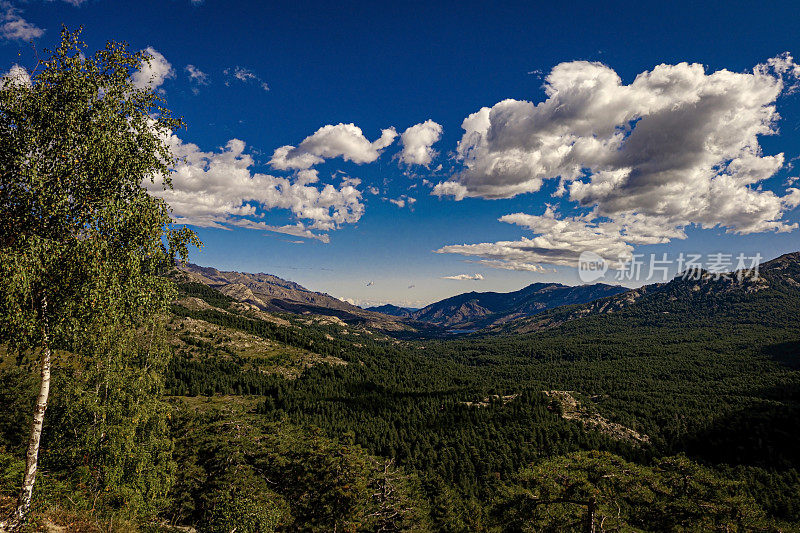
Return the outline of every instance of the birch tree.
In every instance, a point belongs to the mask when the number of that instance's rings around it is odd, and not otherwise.
[[[162,106],[162,97],[149,88],[137,88],[130,79],[150,58],[143,53],[130,53],[125,45],[113,42],[87,58],[79,32],[62,31],[60,46],[29,73],[17,68],[0,82],[0,309],[0,341],[16,352],[39,357],[40,388],[31,425],[25,471],[16,510],[5,526],[13,530],[23,523],[31,505],[50,386],[50,370],[53,353],[79,353],[90,331],[108,324],[135,326],[142,319],[165,308],[171,297],[172,285],[158,274],[178,258],[185,259],[188,244],[199,244],[191,230],[171,227],[168,205],[147,193],[142,181],[164,176],[169,187],[169,173],[175,162],[165,139],[181,122]]]

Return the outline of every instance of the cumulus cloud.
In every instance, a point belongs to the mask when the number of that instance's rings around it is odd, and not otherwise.
[[[394,128],[383,129],[380,138],[371,142],[364,136],[361,129],[353,124],[345,124],[341,123],[336,125],[327,125],[320,128],[313,134],[307,137],[297,146],[283,146],[275,150],[270,163],[272,167],[280,170],[295,169],[308,169],[317,164],[321,163],[326,159],[341,157],[345,160],[359,164],[373,162],[380,156],[383,150],[392,143],[397,135]]]
[[[461,281],[476,281],[484,279],[483,274],[477,273],[473,275],[467,274],[462,274],[446,276],[442,276],[442,279],[456,280]]]
[[[797,64],[789,52],[785,52],[775,57],[768,59],[765,64],[759,65],[755,69],[761,72],[769,74],[770,70],[780,75],[788,75],[793,78],[800,78],[800,65]]]
[[[441,139],[442,132],[442,126],[430,119],[424,122],[414,125],[405,130],[400,136],[400,141],[402,146],[402,150],[398,155],[399,160],[408,165],[416,164],[428,167],[437,153],[432,149],[432,145]]]
[[[9,70],[9,71],[0,76],[0,86],[6,83],[19,84],[30,86],[32,82],[29,73],[25,68],[15,64]]]
[[[319,180],[316,170],[304,170],[289,178],[253,172],[254,160],[245,150],[245,143],[237,139],[230,140],[222,150],[215,152],[203,152],[196,145],[184,142],[172,134],[167,141],[174,155],[180,159],[172,175],[172,189],[164,189],[161,181],[146,184],[152,195],[164,198],[173,210],[173,216],[177,222],[199,226],[223,228],[240,227],[281,233],[328,242],[330,236],[322,232],[336,229],[345,224],[358,222],[364,212],[361,192],[354,187],[352,180],[344,180],[339,187],[329,184],[318,184]],[[274,209],[286,209],[299,221],[293,225],[275,225],[262,220],[265,212]]]
[[[469,191],[466,186],[456,181],[444,181],[446,182],[441,182],[434,186],[431,194],[439,196],[452,196],[457,202],[468,196]]]
[[[229,77],[237,80],[243,83],[255,83],[261,87],[265,91],[270,91],[269,85],[256,74],[252,70],[237,66],[232,69],[228,68],[223,71],[224,74]],[[226,86],[230,84],[230,82],[226,82]]]
[[[9,2],[3,1],[0,4],[0,39],[23,41],[28,41],[43,36],[44,30],[24,19],[21,15],[21,11],[13,6]]]
[[[784,154],[763,155],[758,136],[777,134],[776,99],[800,73],[800,69],[789,54],[782,54],[744,74],[722,70],[708,74],[700,64],[661,65],[640,74],[627,86],[611,68],[599,63],[580,61],[558,64],[545,79],[546,99],[538,104],[508,99],[467,116],[462,125],[465,132],[456,149],[464,170],[434,187],[432,194],[455,197],[509,198],[519,194],[538,191],[546,180],[559,180],[554,194],[590,210],[588,214],[560,219],[551,209],[539,216],[517,213],[499,219],[528,228],[537,236],[516,241],[447,246],[439,251],[482,257],[496,262],[573,264],[580,251],[591,250],[606,256],[629,255],[634,245],[660,243],[685,236],[684,229],[692,225],[704,228],[722,227],[731,232],[745,234],[768,231],[789,232],[798,226],[782,219],[785,211],[798,205],[797,194],[789,189],[784,196],[760,187],[760,183],[773,176],[784,165]]]
[[[793,209],[800,206],[800,189],[796,188],[787,189],[788,194],[782,198],[784,205],[787,209]]]
[[[130,77],[135,87],[141,89],[150,88],[155,91],[159,89],[167,79],[175,78],[175,72],[171,65],[162,54],[149,45],[143,52],[150,58],[143,62],[141,68]]]

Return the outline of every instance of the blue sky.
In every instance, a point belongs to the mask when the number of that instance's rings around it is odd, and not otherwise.
[[[536,281],[580,282],[575,267],[580,251],[595,251],[610,260],[620,254],[741,253],[769,258],[800,249],[799,211],[793,160],[800,155],[800,91],[794,91],[800,69],[782,52],[800,54],[800,23],[794,2],[716,4],[583,2],[570,5],[519,3],[329,3],[220,1],[15,0],[0,2],[3,23],[0,51],[3,72],[16,64],[29,69],[36,63],[29,38],[39,50],[56,45],[61,25],[84,26],[83,36],[92,51],[111,39],[127,41],[133,50],[150,49],[156,53],[148,81],[188,124],[170,142],[189,162],[176,181],[176,217],[192,223],[206,247],[191,260],[223,269],[268,272],[361,304],[393,303],[416,306],[468,290],[514,290]],[[484,107],[471,138],[461,122]],[[480,280],[442,279],[463,274]],[[288,155],[281,160],[275,150],[286,146]]]

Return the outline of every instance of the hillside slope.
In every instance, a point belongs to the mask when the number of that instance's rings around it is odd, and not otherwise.
[[[306,314],[332,316],[350,323],[362,324],[373,328],[394,331],[409,329],[397,318],[384,314],[366,310],[338,299],[327,294],[311,291],[294,282],[288,281],[270,274],[262,273],[253,274],[228,271],[221,271],[211,267],[204,267],[192,264],[181,265],[174,276],[177,281],[190,281],[204,284],[237,301],[254,306],[260,310],[271,313],[286,312],[296,314]]]

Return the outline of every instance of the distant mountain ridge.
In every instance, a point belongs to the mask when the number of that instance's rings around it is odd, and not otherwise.
[[[375,328],[394,331],[420,327],[478,329],[534,315],[559,306],[584,303],[628,291],[623,287],[602,284],[569,286],[556,283],[535,283],[516,291],[507,293],[489,292],[472,292],[460,294],[434,303],[422,309],[410,309],[390,304],[363,309],[324,293],[311,291],[298,284],[267,273],[247,273],[221,270],[192,264],[180,266],[176,275],[179,280],[198,282],[216,289],[224,295],[267,312],[281,312],[335,316],[350,323],[357,322]]]
[[[566,305],[580,304],[626,292],[628,288],[598,283],[591,285],[569,286],[557,283],[534,283],[519,290],[507,293],[491,292],[472,292],[460,294],[434,303],[410,314],[412,320],[431,323],[445,327],[478,328],[537,314],[549,309]]]
[[[365,308],[365,310],[369,311],[382,313],[387,315],[401,317],[405,318],[410,317],[412,313],[419,309],[412,309],[398,306],[391,304],[385,304],[380,306],[374,306]]]
[[[679,275],[668,282],[648,285],[587,303],[550,310],[538,316],[528,317],[503,324],[495,324],[490,331],[510,333],[524,333],[553,327],[575,319],[604,314],[619,314],[649,316],[654,318],[676,316],[688,320],[716,315],[724,317],[744,314],[742,306],[752,305],[756,308],[788,309],[787,302],[799,301],[800,295],[800,252],[792,252],[763,263],[756,270],[742,270],[722,277],[705,271],[696,271],[690,276]],[[796,310],[793,317],[786,317],[773,312],[760,318],[754,316],[753,321],[797,319]]]
[[[225,295],[266,312],[282,312],[334,316],[348,322],[390,331],[435,329],[484,330],[488,332],[521,333],[545,329],[587,316],[622,312],[693,317],[699,314],[707,314],[751,300],[753,296],[781,299],[788,294],[791,298],[800,293],[800,252],[794,252],[760,264],[758,277],[751,271],[743,271],[727,279],[700,271],[695,279],[678,277],[666,283],[653,284],[634,289],[604,284],[569,286],[556,283],[534,283],[519,290],[506,293],[492,292],[469,292],[450,297],[417,310],[413,310],[390,304],[363,309],[323,293],[311,291],[294,282],[264,273],[256,274],[220,271],[214,268],[189,264],[180,268],[178,278],[185,281],[195,281],[215,288]]]
[[[324,293],[311,291],[296,283],[265,273],[246,273],[231,271],[221,271],[212,267],[205,267],[189,263],[179,267],[174,276],[180,281],[191,281],[210,286],[227,296],[255,307],[264,312],[281,312],[335,316],[345,321],[361,323],[378,329],[397,330],[408,328],[397,317],[365,310]]]

